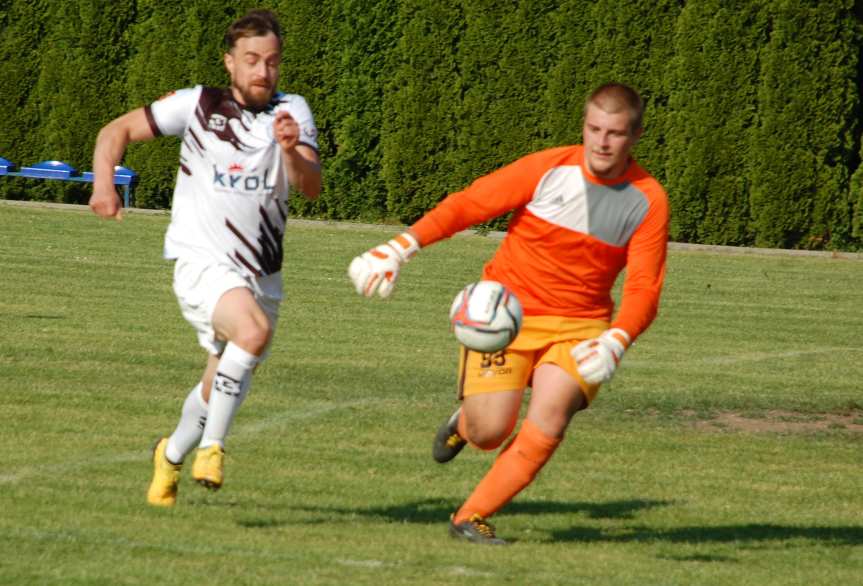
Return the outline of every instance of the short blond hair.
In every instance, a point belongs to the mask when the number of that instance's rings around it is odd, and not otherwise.
[[[616,113],[628,109],[630,116],[630,129],[633,133],[642,128],[644,107],[642,99],[637,91],[628,85],[616,82],[611,82],[602,85],[592,92],[585,102],[585,113],[589,104],[593,104],[608,113]]]

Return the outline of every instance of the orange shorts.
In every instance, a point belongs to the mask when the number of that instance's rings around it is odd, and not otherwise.
[[[549,316],[525,316],[518,336],[506,349],[493,353],[483,353],[461,348],[460,355],[458,384],[459,398],[482,393],[522,390],[530,385],[533,372],[540,364],[552,363],[560,367],[577,380],[588,401],[592,402],[599,390],[599,385],[589,385],[581,379],[569,350],[581,341],[595,337],[607,329],[609,324],[603,321]]]

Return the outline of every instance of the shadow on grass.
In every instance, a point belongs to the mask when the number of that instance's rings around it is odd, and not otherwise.
[[[279,520],[272,518],[248,518],[246,519],[241,519],[237,521],[237,525],[245,528],[254,529],[275,529],[289,525],[286,521]]]
[[[863,545],[863,526],[801,526],[755,523],[737,525],[695,526],[660,529],[642,525],[619,526],[608,529],[581,525],[567,529],[550,531],[548,541],[555,542],[608,543],[663,542],[681,544],[737,543],[784,542],[799,539],[837,546]],[[289,508],[326,517],[309,519],[306,523],[325,523],[336,517],[363,517],[401,523],[435,524],[445,522],[461,503],[453,499],[427,499],[388,506],[356,507],[330,507],[300,506]],[[674,505],[674,501],[633,499],[593,503],[550,501],[522,501],[509,504],[500,514],[510,515],[580,514],[592,519],[621,520],[633,519],[638,512]]]
[[[827,545],[863,545],[863,526],[827,526],[813,527],[767,524],[743,524],[737,525],[679,527],[670,529],[656,529],[643,526],[629,527],[608,532],[601,529],[584,527],[575,527],[566,530],[551,532],[552,541],[602,542],[618,543],[659,541],[663,542],[699,544],[708,543],[725,543],[736,542],[742,544],[749,542],[784,541],[799,539],[820,542]]]
[[[660,559],[679,562],[689,562],[712,563],[720,562],[723,563],[738,563],[737,559],[731,556],[715,554],[695,554],[693,555],[662,555],[656,556]]]
[[[437,523],[447,520],[450,514],[458,508],[461,502],[453,499],[427,499],[388,506],[375,506],[366,508],[352,507],[295,507],[295,509],[314,513],[323,513],[328,515],[337,515],[358,516],[383,519],[403,523]],[[672,505],[671,501],[637,500],[613,501],[602,503],[590,503],[547,501],[523,501],[511,503],[502,512],[507,515],[576,514],[582,514],[594,519],[632,519],[637,511]]]

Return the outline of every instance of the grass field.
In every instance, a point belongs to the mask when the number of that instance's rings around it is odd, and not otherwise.
[[[389,236],[392,230],[303,223],[290,226],[286,239],[285,302],[271,357],[261,368],[229,440],[225,487],[215,495],[193,485],[185,469],[177,508],[165,511],[144,504],[152,441],[173,429],[184,397],[197,378],[205,356],[181,318],[170,288],[170,265],[159,257],[167,215],[129,214],[123,223],[102,222],[84,212],[0,205],[0,584],[415,584],[765,585],[860,584],[863,570],[863,260],[672,251],[660,317],[625,358],[623,368],[589,411],[579,414],[557,455],[532,486],[495,517],[499,535],[515,543],[507,548],[467,547],[447,537],[447,518],[488,468],[490,455],[468,450],[446,467],[433,463],[429,447],[435,428],[454,409],[455,345],[445,322],[450,301],[462,285],[473,280],[499,241],[478,236],[458,237],[425,250],[406,267],[393,299],[368,301],[355,295],[344,274],[351,257]]]

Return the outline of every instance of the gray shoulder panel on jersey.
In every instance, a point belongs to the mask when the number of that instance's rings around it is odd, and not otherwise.
[[[592,183],[585,180],[589,223],[589,234],[611,245],[621,247],[626,245],[648,212],[649,204],[646,196],[631,183],[624,183],[612,186]]]
[[[646,215],[649,207],[647,197],[629,182],[611,186],[593,183],[588,180],[578,165],[562,165],[549,170],[538,183],[532,200],[527,207],[532,214],[553,224],[578,232],[588,234],[612,246],[625,246]]]

